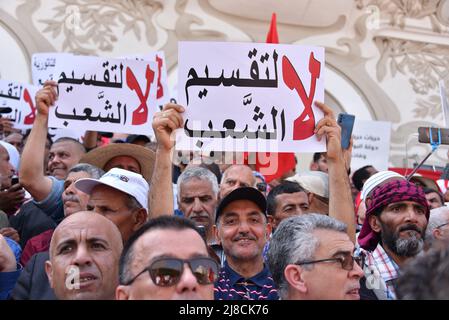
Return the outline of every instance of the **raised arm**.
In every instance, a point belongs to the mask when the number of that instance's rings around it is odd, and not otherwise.
[[[24,187],[32,196],[36,201],[40,201],[44,199],[50,194],[52,186],[52,180],[44,174],[44,167],[43,162],[45,150],[46,138],[48,130],[48,119],[49,109],[55,102],[57,98],[56,88],[58,83],[51,81],[46,81],[43,88],[38,91],[36,95],[36,100],[37,114],[31,131],[23,150],[21,164],[19,172],[19,180]]]
[[[325,136],[327,140],[327,158],[329,181],[329,216],[330,216],[347,224],[347,232],[351,240],[355,243],[355,219],[353,201],[351,191],[349,178],[346,167],[346,163],[343,151],[341,147],[341,129],[336,122],[334,114],[331,108],[324,104],[316,101],[315,105],[321,109],[324,114],[324,118],[319,121],[315,130],[318,140]]]
[[[181,114],[185,110],[182,106],[174,104],[166,104],[161,112],[157,112],[153,119],[153,128],[157,141],[157,145],[155,165],[152,178],[150,192],[150,212],[149,217],[152,218],[164,215],[172,215],[174,211],[173,204],[172,173],[172,166],[171,155],[175,144],[174,133],[175,130],[182,127],[183,121]]]

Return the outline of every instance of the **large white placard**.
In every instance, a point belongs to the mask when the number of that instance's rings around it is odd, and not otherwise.
[[[291,152],[325,152],[325,138],[318,142],[313,132],[316,124],[323,116],[322,112],[314,106],[313,101],[324,101],[324,83],[323,79],[324,57],[324,48],[293,45],[241,43],[199,42],[180,42],[178,48],[178,102],[186,108],[184,115],[184,128],[177,131],[176,148],[180,150],[208,151]]]
[[[55,107],[50,109],[49,122],[50,127],[73,129],[80,131],[90,130],[111,132],[143,134],[147,135],[151,133],[151,124],[153,115],[158,109],[156,99],[158,69],[155,62],[126,59],[115,59],[79,56],[71,56],[57,60],[55,73],[59,92]]]

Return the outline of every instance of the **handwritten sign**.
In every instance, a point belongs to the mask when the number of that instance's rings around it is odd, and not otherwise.
[[[356,118],[353,130],[353,149],[352,154],[351,167],[354,171],[366,165],[372,165],[378,170],[388,170],[388,165],[390,149],[391,122],[359,120]]]
[[[179,58],[178,73],[178,93],[179,103],[187,108],[184,114],[184,128],[177,131],[176,146],[178,150],[211,151],[290,152],[318,152],[325,151],[325,140],[318,142],[313,132],[316,124],[324,115],[312,104],[315,100],[324,101],[323,71],[324,65],[324,49],[319,47],[271,44],[202,42],[180,42],[178,49]]]
[[[157,63],[158,71],[157,86],[157,90],[156,97],[159,110],[162,110],[163,106],[170,101],[170,96],[168,84],[167,71],[165,56],[163,51],[157,51],[155,52],[151,52],[145,55],[134,55],[122,57],[125,59],[134,59],[144,61],[153,61]]]
[[[54,108],[50,108],[49,121],[50,127],[73,129],[80,131],[90,130],[99,131],[144,134],[150,134],[153,113],[157,111],[156,97],[158,70],[156,63],[145,61],[78,56],[71,56],[57,61],[55,73],[58,84],[59,96]]]
[[[43,86],[46,80],[55,80],[54,73],[57,60],[65,59],[63,57],[68,57],[72,54],[64,53],[50,52],[48,53],[39,53],[33,54],[31,63],[32,79],[34,85],[39,86]]]
[[[38,88],[32,85],[28,84],[9,81],[4,80],[0,80],[0,115],[4,118],[11,119],[15,128],[22,129],[31,128],[35,118],[36,113],[35,100],[35,96]]]

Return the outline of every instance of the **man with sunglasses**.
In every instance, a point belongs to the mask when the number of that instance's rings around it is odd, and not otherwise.
[[[217,208],[215,226],[216,238],[222,246],[226,257],[224,265],[215,284],[215,300],[278,300],[278,295],[269,271],[263,260],[262,251],[271,231],[271,225],[267,222],[266,209],[266,199],[259,191],[252,187],[245,187],[235,189],[223,198]]]
[[[354,245],[347,234],[347,229],[345,224],[333,218],[320,214],[310,214],[290,217],[282,221],[271,239],[267,262],[279,291],[280,298],[284,300],[359,300],[359,281],[363,275],[363,271],[353,258]]]
[[[121,300],[180,300],[213,300],[213,284],[218,274],[219,266],[217,262],[209,257],[205,241],[194,223],[189,219],[173,216],[163,216],[151,220],[139,229],[127,242],[121,256],[119,266],[119,285],[116,290],[116,299]]]
[[[424,246],[425,231],[428,223],[429,215],[429,207],[422,188],[406,180],[394,180],[375,187],[365,201],[367,208],[366,217],[357,241],[362,249],[361,253],[366,255],[364,270],[366,278],[362,282],[361,298],[366,299],[392,300],[396,299],[395,284],[401,269],[406,262],[420,253]]]

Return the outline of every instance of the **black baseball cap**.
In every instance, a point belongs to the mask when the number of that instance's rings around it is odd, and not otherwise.
[[[150,138],[149,137],[144,135],[140,135],[132,134],[127,137],[125,141],[127,143],[133,143],[140,140],[145,142],[146,143],[151,142]]]
[[[239,200],[248,200],[256,204],[265,216],[266,216],[267,203],[265,198],[263,194],[255,188],[251,187],[242,187],[234,190],[224,197],[219,204],[216,211],[216,215],[215,222],[217,222],[220,215],[226,206],[227,207],[230,203]]]

